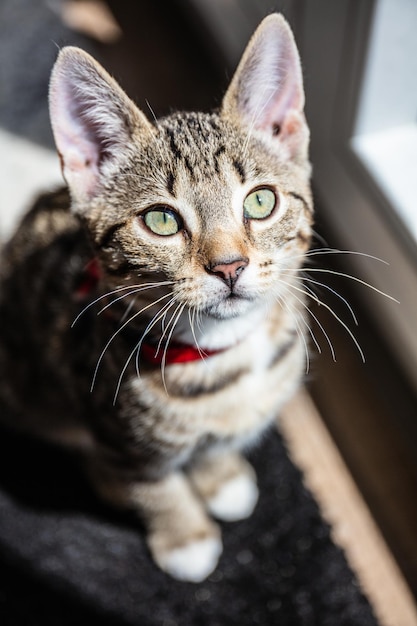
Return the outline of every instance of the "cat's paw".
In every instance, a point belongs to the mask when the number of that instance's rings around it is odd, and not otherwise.
[[[259,493],[257,485],[251,475],[241,474],[234,477],[222,484],[216,494],[207,500],[206,504],[208,509],[213,516],[220,520],[227,521],[236,521],[247,518],[252,514],[257,502]]]
[[[203,581],[216,568],[222,549],[222,544],[220,539],[216,537],[208,537],[208,538],[193,541],[183,546],[163,551],[154,552],[154,557],[157,564],[162,570],[178,580],[196,583]]]

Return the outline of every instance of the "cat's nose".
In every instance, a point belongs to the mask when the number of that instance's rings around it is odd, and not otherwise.
[[[233,287],[243,270],[247,267],[249,260],[242,258],[231,261],[215,263],[213,263],[207,266],[206,269],[209,273],[217,276],[231,288]]]

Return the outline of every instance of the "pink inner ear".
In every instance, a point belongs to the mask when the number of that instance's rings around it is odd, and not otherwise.
[[[76,172],[86,168],[97,168],[98,164],[98,151],[95,145],[81,136],[73,133],[70,128],[63,127],[59,129],[60,137],[58,148],[63,158],[65,167],[69,170]]]
[[[270,130],[274,134],[279,134],[283,128],[284,124],[288,126],[288,132],[292,132],[286,121],[292,112],[302,110],[302,100],[299,93],[292,82],[287,81],[287,84],[280,90],[275,99],[273,97],[271,104],[265,107],[264,114],[258,127],[264,130]]]
[[[268,28],[262,33],[257,42],[252,57],[243,69],[243,75],[246,80],[241,84],[244,91],[240,96],[246,115],[255,127],[276,135],[283,125],[288,114],[292,111],[302,112],[304,103],[301,69],[297,51],[291,34],[287,27]]]
[[[99,176],[100,149],[99,142],[94,140],[88,128],[88,124],[82,120],[81,107],[76,101],[76,95],[63,77],[59,77],[51,89],[50,106],[51,120],[56,144],[60,157],[64,177],[76,196],[92,195],[97,185]]]

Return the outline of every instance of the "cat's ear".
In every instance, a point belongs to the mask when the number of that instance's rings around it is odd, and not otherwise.
[[[51,75],[49,99],[51,122],[56,145],[60,157],[64,177],[75,200],[82,202],[87,201],[99,192],[103,176],[123,157],[134,134],[140,132],[153,133],[153,127],[113,79],[89,54],[75,47],[66,47],[61,50]]]
[[[284,18],[278,14],[272,14],[263,20],[255,32],[246,49],[224,98],[222,108],[222,115],[246,129],[248,133],[256,130],[286,147],[290,156],[295,157],[299,153],[306,157],[308,141],[308,130],[303,113],[304,105],[304,94],[300,59],[292,31]]]

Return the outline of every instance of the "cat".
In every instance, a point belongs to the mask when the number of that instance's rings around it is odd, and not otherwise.
[[[244,53],[218,111],[210,113],[176,113],[151,123],[102,67],[83,50],[67,46],[60,51],[50,79],[50,119],[67,188],[40,196],[2,252],[0,306],[0,413],[4,422],[25,432],[81,448],[86,472],[99,495],[116,506],[134,509],[144,526],[149,550],[159,568],[177,579],[199,583],[215,569],[223,548],[218,520],[235,521],[251,515],[259,495],[255,472],[241,453],[261,439],[302,380],[307,356],[303,296],[297,289],[298,272],[311,242],[313,214],[308,151],[309,133],[303,112],[304,96],[300,59],[290,27],[280,14],[271,14],[258,26]]]

